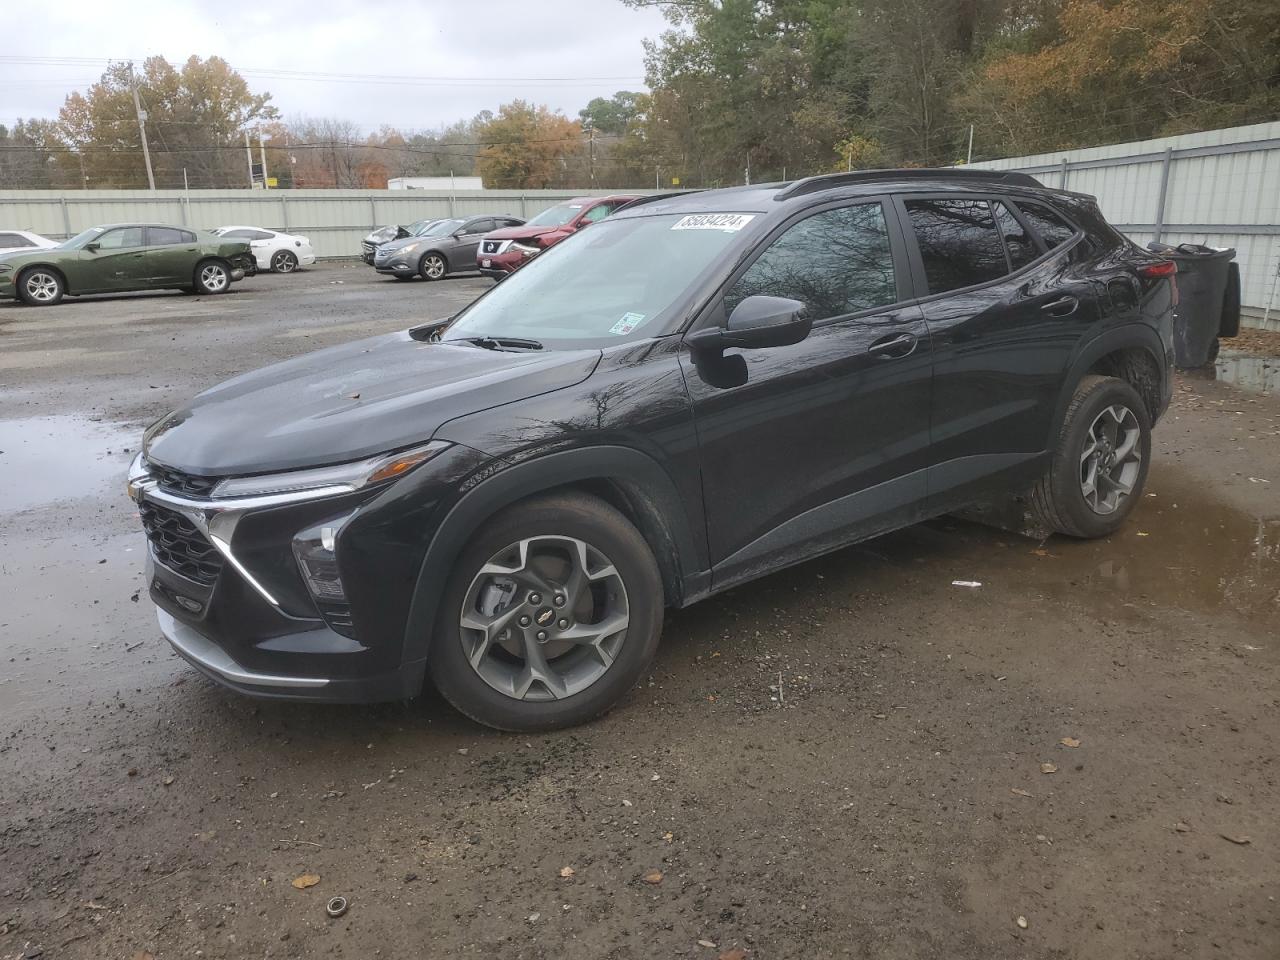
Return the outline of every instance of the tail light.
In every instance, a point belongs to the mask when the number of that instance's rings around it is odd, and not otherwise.
[[[1168,260],[1140,265],[1137,269],[1138,276],[1144,279],[1153,280],[1166,278],[1170,281],[1172,289],[1172,305],[1176,307],[1179,302],[1179,293],[1176,279],[1177,265],[1174,261]]]

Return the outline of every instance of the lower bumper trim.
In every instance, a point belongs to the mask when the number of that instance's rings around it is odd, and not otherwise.
[[[326,678],[309,678],[263,674],[247,670],[230,657],[223,649],[193,628],[181,622],[162,609],[157,609],[157,615],[162,633],[178,653],[198,667],[219,677],[229,683],[254,687],[263,687],[315,689],[325,687],[330,681]]]

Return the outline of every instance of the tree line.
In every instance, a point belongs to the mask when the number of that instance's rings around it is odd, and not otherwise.
[[[391,176],[481,175],[490,188],[716,186],[849,168],[946,164],[1145,138],[1275,119],[1280,111],[1280,23],[1272,0],[621,0],[632,7],[661,6],[671,28],[645,44],[647,92],[624,91],[588,102],[574,118],[520,98],[436,130],[363,132],[357,123],[339,118],[282,118],[269,93],[257,93],[220,57],[192,58],[177,67],[156,56],[139,65],[112,64],[89,90],[70,93],[56,118],[21,120],[0,130],[0,186],[14,188],[140,188],[147,184],[134,98],[143,109],[157,187],[247,187],[250,167],[262,159],[281,188],[383,187]]]

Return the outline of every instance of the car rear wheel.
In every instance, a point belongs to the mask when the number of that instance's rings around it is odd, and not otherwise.
[[[653,556],[638,530],[614,508],[590,496],[556,495],[527,501],[507,509],[480,528],[462,553],[444,593],[429,658],[430,672],[441,694],[461,712],[482,724],[508,731],[541,731],[570,726],[596,717],[616,704],[646,672],[656,652],[663,616],[662,582]]]
[[[208,295],[214,295],[224,293],[228,290],[231,282],[229,269],[224,262],[213,260],[206,260],[197,265],[194,274],[196,292]]]
[[[1087,376],[1080,382],[1068,407],[1049,467],[1032,493],[1032,504],[1043,524],[1060,533],[1079,538],[1101,538],[1117,531],[1141,497],[1150,461],[1151,425],[1147,408],[1134,388],[1126,381],[1114,377]]]
[[[275,253],[271,260],[271,268],[274,273],[290,273],[298,268],[298,259],[293,253],[287,250],[280,250]]]
[[[434,252],[429,252],[422,257],[419,267],[419,273],[425,280],[439,280],[446,276],[448,271],[447,263],[441,254]]]
[[[42,306],[54,305],[62,299],[65,293],[65,285],[59,275],[51,269],[36,267],[26,271],[19,277],[17,286],[18,294],[26,304]]]

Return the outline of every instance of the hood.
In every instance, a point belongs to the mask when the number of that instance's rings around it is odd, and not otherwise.
[[[406,235],[397,239],[390,240],[379,245],[378,250],[379,255],[388,255],[416,243],[437,243],[452,239],[446,235],[431,237]]]
[[[418,341],[406,331],[322,350],[234,378],[199,394],[191,403],[152,425],[144,439],[144,450],[151,461],[178,470],[204,476],[246,475],[353,461],[428,441],[442,424],[457,417],[567,387],[587,379],[600,359],[600,350],[519,352],[495,351],[467,345]]]
[[[532,239],[545,234],[557,231],[566,231],[574,229],[567,224],[556,226],[523,226],[502,228],[485,234],[484,240],[523,240]]]
[[[409,234],[403,227],[395,225],[391,225],[376,229],[367,235],[364,240],[376,245],[398,237],[403,237]]]

